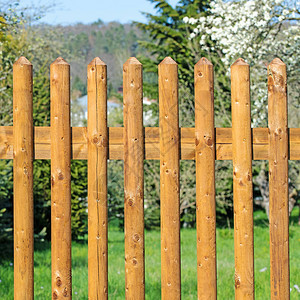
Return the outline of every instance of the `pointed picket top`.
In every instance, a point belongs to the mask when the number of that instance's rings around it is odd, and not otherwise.
[[[268,66],[268,83],[269,87],[272,86],[277,86],[284,87],[285,90],[286,88],[287,80],[287,76],[286,72],[287,72],[286,68],[286,64],[281,60],[278,58],[276,58],[272,60]],[[270,91],[271,91],[270,87],[269,90]]]
[[[245,65],[249,66],[249,64],[242,58],[238,58],[231,66],[231,67],[237,65]]]
[[[124,65],[133,64],[138,65],[142,65],[138,60],[138,59],[134,57],[130,57],[124,64]]]
[[[51,65],[61,64],[62,65],[69,65],[62,57],[58,57]]]
[[[171,57],[167,57],[158,65],[168,64],[173,65],[171,64],[176,65],[178,64],[171,58]]]
[[[26,57],[22,56],[13,64],[16,65],[32,65],[31,63]]]
[[[275,58],[270,62],[269,66],[272,65],[285,65],[285,64],[282,60],[278,58]]]
[[[196,66],[203,65],[213,65],[207,58],[203,57],[196,63],[195,67]]]
[[[99,57],[95,57],[88,65],[89,66],[102,65],[106,66],[106,63],[102,61]]]

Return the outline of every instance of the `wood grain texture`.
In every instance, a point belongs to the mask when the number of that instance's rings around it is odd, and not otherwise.
[[[198,299],[217,299],[217,284],[216,261],[216,217],[215,194],[215,141],[214,118],[214,80],[213,65],[205,58],[201,58],[195,66],[194,72],[195,92],[195,149],[196,171],[196,211],[197,233],[197,281]]]
[[[70,168],[71,160],[71,138],[70,115],[70,65],[60,57],[50,65],[50,98],[51,104],[50,108],[51,112],[51,203],[51,246],[52,268],[52,299],[72,299],[72,293],[71,256],[71,172]]]
[[[270,234],[270,266],[271,288],[271,299],[289,299],[290,295],[289,264],[289,217],[288,208],[289,204],[288,185],[288,137],[287,90],[287,81],[286,66],[280,59],[276,58],[268,65],[268,103],[269,149],[269,212]]]
[[[250,67],[244,60],[240,58],[231,66],[231,98],[232,120],[232,139],[233,183],[234,221],[234,241],[235,263],[235,299],[254,299],[254,259],[253,236],[253,197],[252,174],[251,119],[250,82]]]
[[[72,159],[84,160],[88,158],[88,148],[87,127],[71,127],[71,133],[72,139],[71,143]],[[268,128],[251,128],[252,136],[252,148],[253,160],[268,160],[269,144]],[[232,160],[232,128],[215,128],[216,150],[216,160]],[[34,159],[50,159],[50,127],[34,127]],[[108,127],[109,136],[108,157],[111,160],[123,160],[124,156],[123,133],[124,128],[120,127]],[[159,137],[159,127],[144,127],[145,147],[145,159],[150,160],[160,160]],[[180,160],[195,160],[195,128],[180,128]],[[0,126],[0,159],[13,159],[13,126]],[[289,160],[300,160],[300,128],[291,128],[288,130],[289,142]]]
[[[142,65],[137,59],[132,57],[127,60],[123,67],[124,127],[124,222],[125,244],[125,295],[127,300],[139,300],[145,298],[145,273],[144,250],[144,141],[143,118],[143,92]]]
[[[173,299],[171,300],[181,299],[181,271],[180,248],[180,221],[179,164],[179,147],[180,143],[179,134],[178,88],[178,67],[175,61],[168,56],[160,63],[158,68],[159,80],[159,112],[160,154],[160,190],[161,212],[161,286],[162,300]]]
[[[19,300],[25,300],[34,299],[34,262],[33,258],[34,246],[34,232],[33,185],[33,113],[32,90],[33,86],[32,73],[32,65],[25,57],[21,57],[13,64],[13,121],[14,155],[13,167],[14,189],[14,287],[14,299]]]
[[[87,129],[88,151],[88,295],[89,299],[107,300],[108,296],[108,233],[107,196],[107,170],[108,148],[107,111],[107,66],[97,57],[88,65],[87,72],[88,108],[88,125]]]

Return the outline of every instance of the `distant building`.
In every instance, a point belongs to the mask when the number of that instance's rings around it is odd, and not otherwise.
[[[87,118],[88,118],[87,105],[87,95],[85,95],[75,100],[71,100],[71,120],[72,126],[86,126]],[[115,108],[117,108],[121,107],[121,104],[114,102],[108,100],[107,105],[107,112],[108,116]]]
[[[71,122],[72,126],[86,126],[87,124],[88,113],[87,110],[87,95],[85,95],[75,100],[71,100]],[[153,117],[153,113],[151,108],[150,107],[144,111],[143,112],[144,126],[153,126],[157,120]],[[111,100],[108,100],[107,105],[107,114],[109,115],[114,109],[118,108],[122,108],[122,104]],[[149,99],[145,96],[143,99],[143,105],[144,105],[148,106],[152,104],[157,103],[157,100]]]

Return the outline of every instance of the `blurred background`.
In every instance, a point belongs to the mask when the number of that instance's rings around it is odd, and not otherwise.
[[[71,126],[87,126],[87,93],[86,66],[97,55],[108,65],[108,126],[123,126],[122,97],[122,66],[129,57],[136,56],[143,65],[144,91],[144,126],[158,126],[158,100],[157,64],[167,56],[171,56],[179,65],[180,127],[194,127],[194,105],[193,72],[194,64],[204,55],[214,64],[215,80],[215,127],[231,127],[230,66],[237,58],[242,57],[251,65],[251,85],[252,127],[267,127],[267,65],[274,57],[279,57],[287,64],[288,76],[289,127],[300,127],[299,98],[299,54],[300,50],[299,23],[300,4],[296,1],[266,0],[241,1],[167,0],[123,0],[102,1],[90,0],[32,1],[26,0],[10,1],[0,0],[0,126],[12,126],[12,64],[23,54],[33,63],[34,77],[34,126],[50,126],[50,115],[49,66],[58,56],[62,56],[71,66]],[[47,253],[51,236],[50,225],[50,161],[35,160],[34,168],[35,237],[38,249]],[[0,244],[3,249],[0,265],[0,291],[4,274],[8,274],[12,251],[13,201],[12,161],[0,160]],[[216,194],[218,235],[226,241],[232,240],[233,214],[232,161],[216,161]],[[87,242],[87,161],[72,161],[72,238],[80,244]],[[111,237],[122,238],[123,222],[123,161],[108,161],[108,206],[110,225]],[[268,161],[253,161],[254,199],[254,223],[260,233],[256,241],[268,241]],[[145,228],[155,236],[160,225],[159,170],[159,161],[145,161]],[[195,239],[195,163],[191,161],[181,161],[181,224],[185,233]],[[295,234],[295,243],[299,245],[300,166],[299,161],[289,161],[289,205],[291,232]],[[44,300],[42,290],[38,285],[36,294]],[[262,296],[269,291],[267,281],[265,289],[261,289]],[[292,277],[295,285],[300,284],[299,277]],[[192,295],[196,290],[196,286],[185,293]],[[222,299],[231,297],[231,289]],[[233,245],[228,250],[229,256],[233,254]],[[116,295],[122,295],[122,286]],[[293,257],[300,262],[299,254]],[[197,245],[191,246],[192,254]],[[81,295],[86,295],[84,286]],[[0,293],[2,300],[7,296]],[[86,244],[82,251],[86,251]]]

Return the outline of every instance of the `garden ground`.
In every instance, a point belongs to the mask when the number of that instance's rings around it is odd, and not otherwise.
[[[256,212],[254,216],[255,222],[254,234],[255,252],[255,299],[270,299],[269,268],[269,233],[265,216],[262,212]],[[234,299],[234,256],[233,229],[217,229],[217,252],[218,274],[218,299]],[[108,248],[109,254],[109,299],[125,299],[124,258],[124,233],[110,227]],[[196,282],[197,275],[196,264],[196,229],[181,229],[182,270],[182,299],[197,299]],[[160,299],[160,231],[145,231],[146,286],[146,299]],[[35,286],[35,299],[51,299],[51,262],[50,243],[45,242],[35,244]],[[87,266],[87,243],[85,238],[82,242],[73,242],[72,246],[73,284],[73,299],[88,299],[87,284],[88,273]],[[291,274],[290,278],[291,286],[291,299],[299,299],[300,294],[294,285],[300,286],[300,227],[296,223],[298,209],[294,209],[291,219],[290,232],[290,266]],[[0,299],[13,299],[13,265],[11,256],[3,260],[3,253],[0,268]]]

